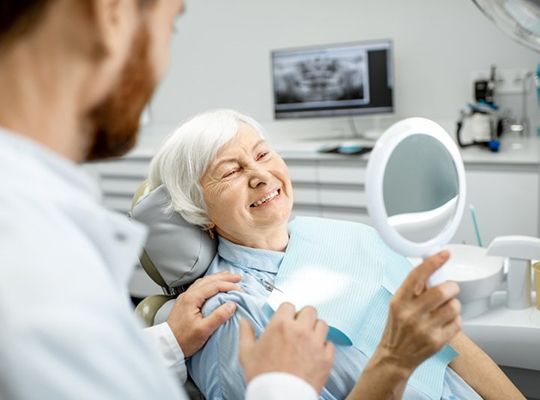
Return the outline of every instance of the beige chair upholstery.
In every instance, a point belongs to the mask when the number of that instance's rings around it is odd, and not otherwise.
[[[157,294],[145,298],[136,306],[135,312],[143,321],[147,327],[153,326],[156,322],[156,315],[161,308],[169,301],[175,299],[175,295],[167,295]]]

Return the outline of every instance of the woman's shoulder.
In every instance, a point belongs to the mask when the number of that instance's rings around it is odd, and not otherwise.
[[[217,256],[216,257],[205,274],[207,276],[226,271],[235,274],[241,275],[241,280],[238,284],[242,291],[219,292],[207,300],[203,306],[202,311],[205,316],[209,314],[223,304],[230,302],[235,303],[238,308],[249,310],[256,308],[261,304],[265,303],[266,299],[261,296],[258,286],[259,284],[254,277],[244,273],[243,271],[233,266],[229,263]]]

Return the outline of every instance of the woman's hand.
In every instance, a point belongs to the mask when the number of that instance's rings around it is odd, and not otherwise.
[[[260,374],[271,372],[283,372],[292,374],[304,380],[320,393],[325,384],[332,366],[334,357],[334,348],[332,344],[326,341],[328,326],[324,321],[318,320],[316,310],[312,307],[306,307],[297,313],[293,305],[289,303],[283,303],[277,310],[261,337],[257,340],[250,324],[244,320],[240,320],[240,361],[244,370],[245,378],[247,383]]]
[[[437,352],[461,330],[461,306],[456,297],[459,293],[459,287],[457,283],[449,281],[428,289],[426,283],[429,277],[447,261],[449,257],[448,252],[442,252],[428,258],[419,266],[412,271],[403,283],[391,301],[387,324],[379,346],[381,352],[393,357],[397,366],[411,372],[422,362]]]
[[[427,279],[449,259],[448,252],[442,252],[428,258],[420,265],[411,271],[391,301],[387,324],[380,343],[367,365],[348,399],[375,399],[380,400],[401,399],[408,379],[418,365],[437,352],[461,330],[460,304],[456,297],[459,292],[459,286],[454,282],[447,282],[431,288],[427,288]]]

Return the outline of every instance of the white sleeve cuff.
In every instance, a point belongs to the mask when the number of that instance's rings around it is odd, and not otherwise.
[[[245,400],[273,400],[284,399],[307,400],[318,400],[318,395],[314,388],[302,379],[292,374],[277,372],[260,374],[252,380],[247,387]]]
[[[165,322],[145,329],[145,332],[150,336],[152,340],[158,347],[166,366],[171,373],[183,384],[187,381],[187,370],[186,368],[184,354],[173,333],[168,324]]]

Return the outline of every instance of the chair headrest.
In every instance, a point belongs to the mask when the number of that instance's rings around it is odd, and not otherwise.
[[[167,289],[175,288],[188,285],[205,273],[214,257],[217,251],[217,241],[210,238],[208,234],[199,227],[188,223],[178,212],[167,212],[166,207],[171,200],[167,188],[163,185],[148,193],[146,181],[137,192],[133,200],[131,215],[134,219],[145,224],[149,229],[147,242],[140,258],[141,264],[150,277],[159,285]]]

